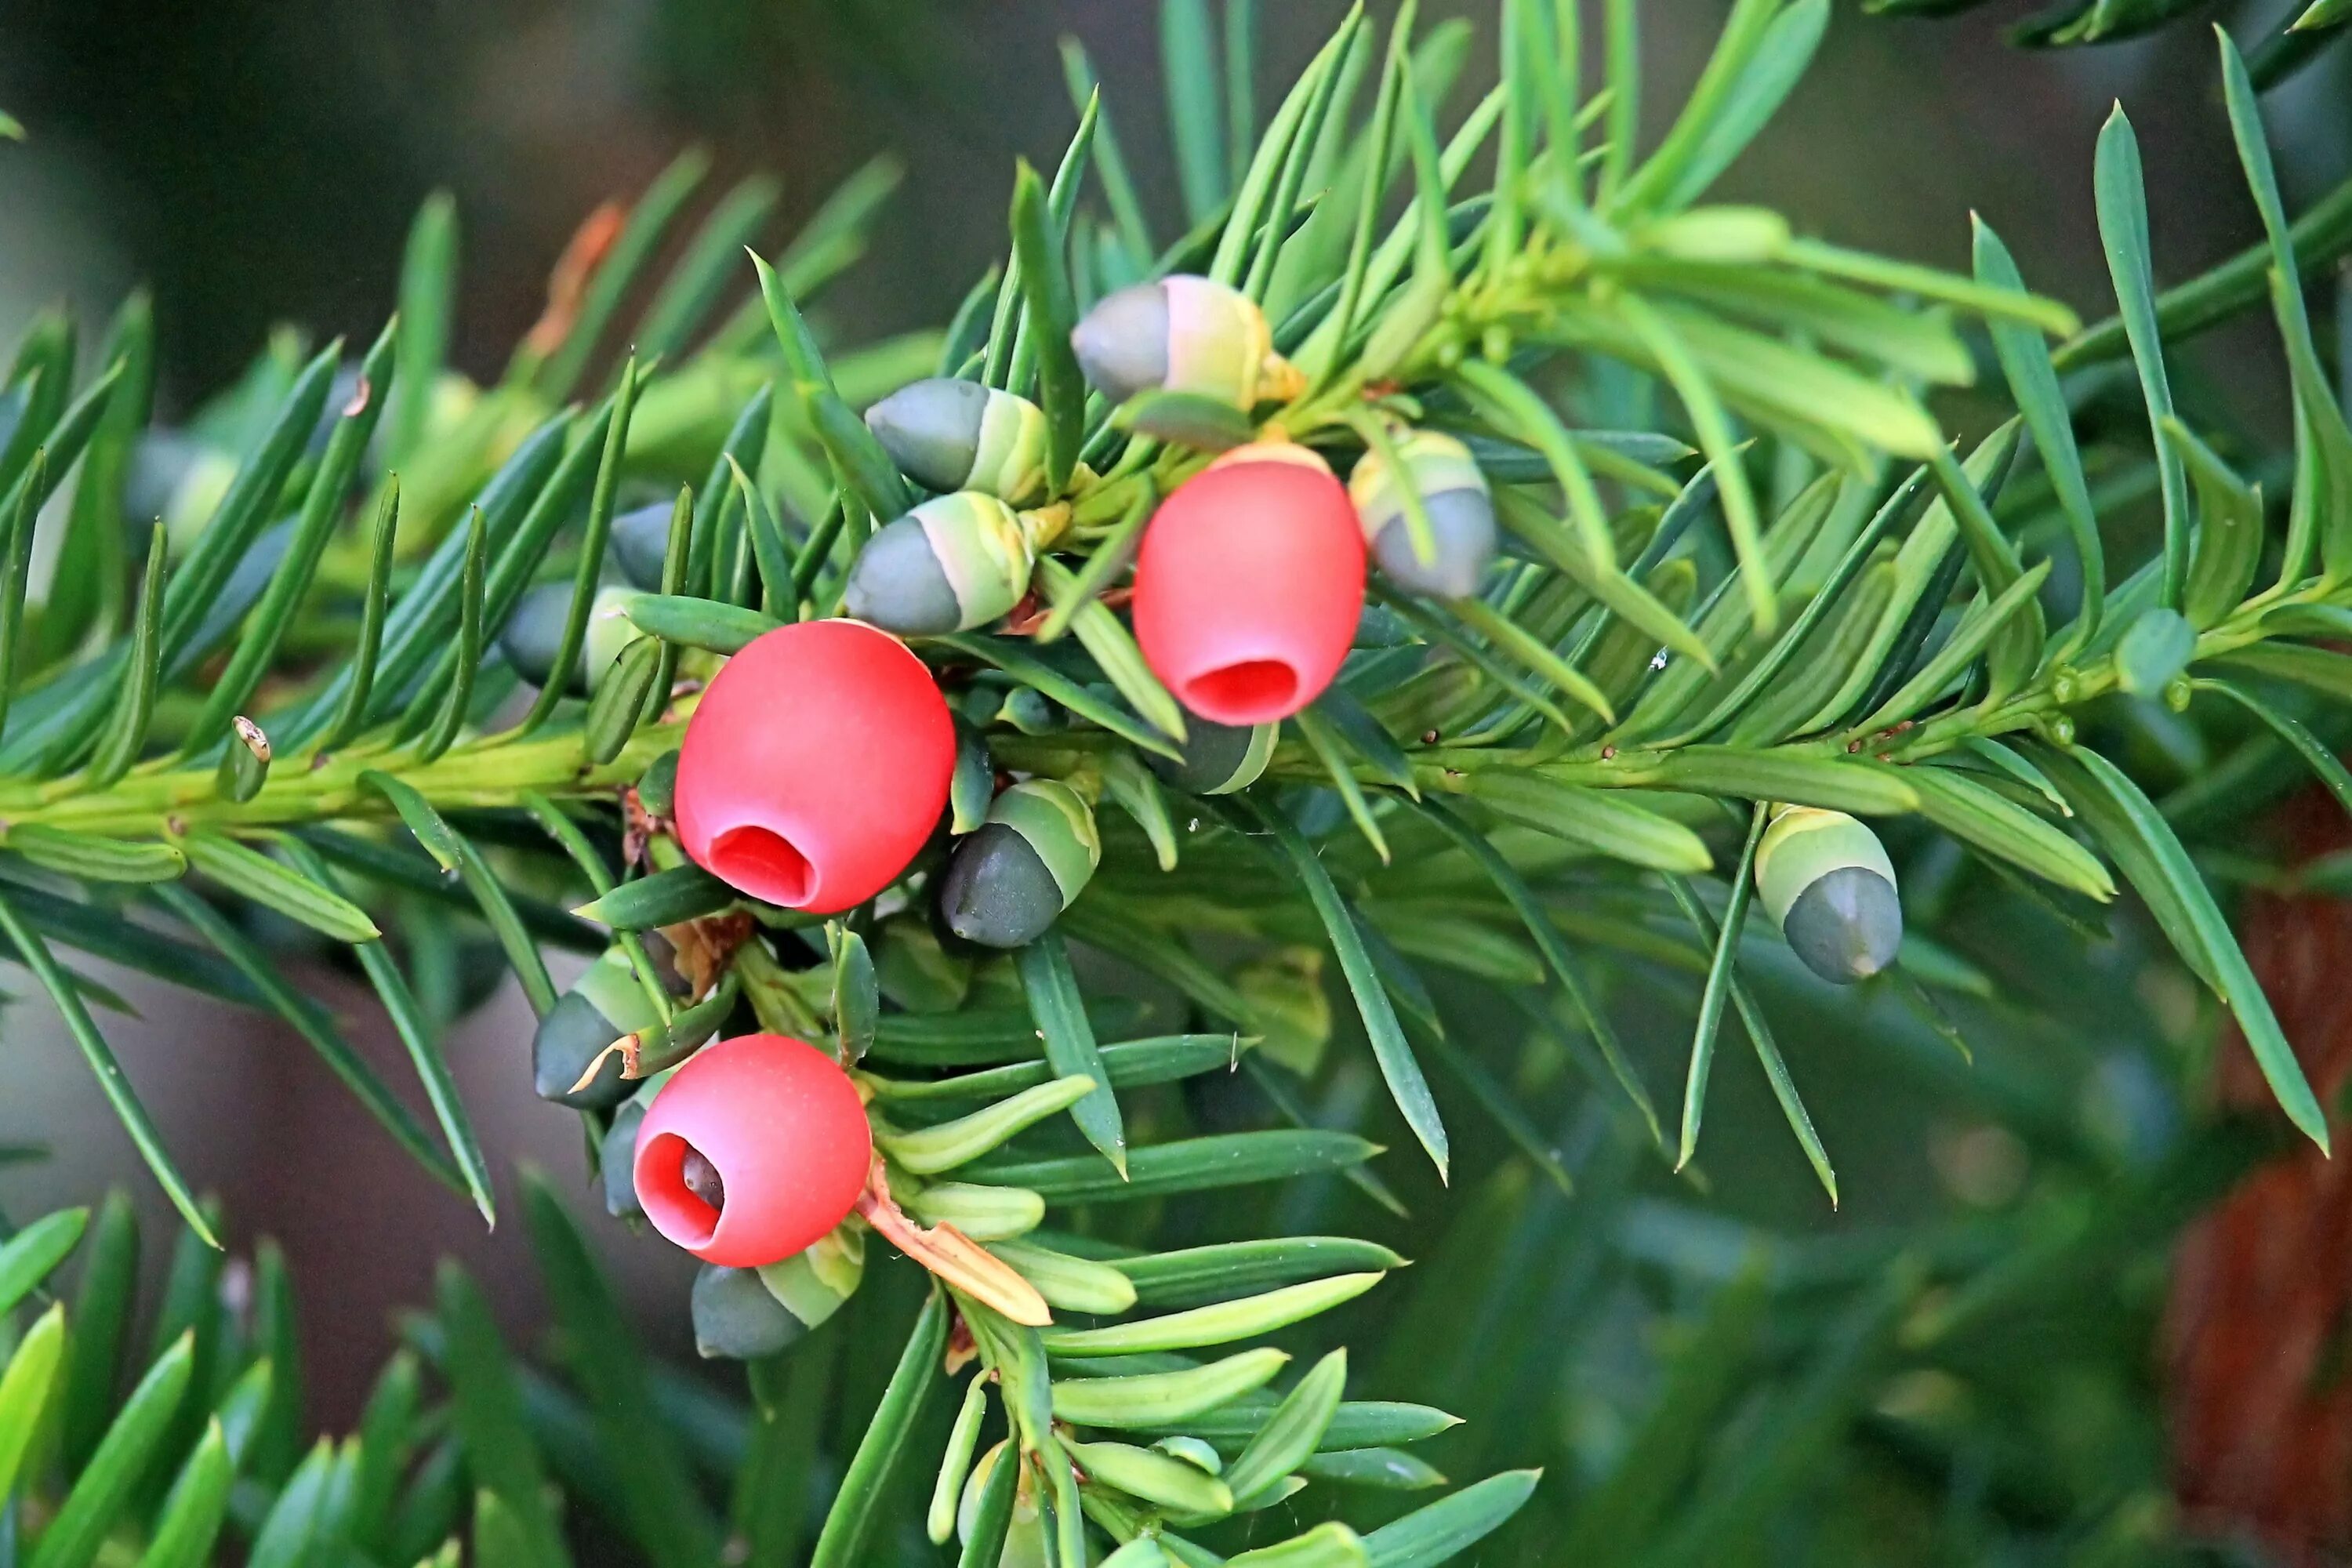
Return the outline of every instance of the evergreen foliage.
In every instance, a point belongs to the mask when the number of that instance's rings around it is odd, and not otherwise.
[[[1869,1508],[1953,1547],[2025,1538],[2098,1562],[2170,1548],[2147,1432],[2120,1412],[2099,1432],[2010,1429],[2040,1370],[2003,1363],[2000,1328],[2102,1274],[2126,1276],[2280,1138],[2202,1117],[2157,1150],[2118,1146],[2074,1105],[2090,994],[2186,970],[2250,1047],[2286,1120],[2325,1147],[2328,1124],[2212,889],[2275,874],[2194,830],[2309,769],[2351,806],[2352,442],[2301,288],[2352,236],[2342,195],[2291,226],[2270,170],[2252,73],[2224,37],[2221,74],[2263,249],[2168,291],[2157,289],[2141,169],[2119,109],[2093,163],[2116,317],[2088,326],[2030,290],[1990,226],[1962,277],[1845,248],[1706,196],[1810,64],[1828,0],[1738,0],[1695,89],[1654,147],[1636,146],[1638,6],[1499,6],[1500,79],[1446,131],[1465,35],[1350,14],[1262,121],[1249,90],[1249,6],[1164,0],[1168,94],[1190,228],[1153,233],[1082,50],[1065,53],[1077,129],[1050,179],[1024,165],[1005,259],[942,331],[863,347],[830,342],[804,306],[853,257],[892,175],[856,178],[772,262],[734,192],[674,247],[704,171],[684,157],[558,270],[548,310],[496,385],[446,368],[458,219],[445,201],[419,216],[396,318],[357,356],[286,334],[182,431],[152,430],[152,321],[134,297],[85,357],[63,316],[26,331],[0,389],[0,949],[50,996],[187,1230],[152,1346],[131,1355],[128,1216],[102,1210],[58,1308],[35,1293],[82,1235],[79,1212],[32,1224],[0,1249],[0,1563],[567,1562],[570,1521],[624,1533],[649,1562],[1435,1564],[1517,1517],[1484,1560],[1695,1563],[1756,1552],[1791,1499],[1827,1487],[1808,1561],[1872,1560]],[[518,1362],[454,1270],[359,1431],[303,1451],[289,1289],[272,1252],[247,1316],[223,1312],[216,1226],[162,1144],[92,1016],[98,959],[283,1018],[387,1133],[488,1219],[494,1152],[454,1090],[439,1040],[454,1011],[452,908],[496,945],[538,1014],[561,1005],[542,948],[619,954],[653,1019],[614,1040],[620,1100],[582,1110],[610,1193],[649,1090],[717,1028],[829,1043],[868,1096],[887,1191],[757,1292],[707,1279],[694,1303],[705,1346],[753,1344],[748,1402],[720,1402],[637,1352],[547,1177],[527,1184],[557,1331],[554,1366]],[[951,823],[979,826],[1000,772],[1098,808],[1099,867],[1034,942],[1003,956],[942,939],[929,915],[943,841],[883,897],[830,920],[740,899],[671,835],[673,755],[698,694],[726,657],[775,626],[839,614],[861,547],[926,497],[856,412],[916,377],[961,377],[1042,412],[1037,574],[1008,618],[908,639],[951,694],[964,750]],[[1406,430],[1458,437],[1491,491],[1504,552],[1473,595],[1380,585],[1340,678],[1232,793],[1171,763],[1195,738],[1118,610],[1153,509],[1223,449],[1265,434],[1396,468]],[[1928,1235],[1771,1236],[1690,1195],[1763,1156],[1703,1137],[1719,1047],[1742,1035],[1828,1204],[1840,1156],[1780,1040],[1832,1030],[1880,1069],[1990,1107],[2059,1175],[2011,1214]],[[1072,329],[1130,284],[1198,274],[1262,310],[1297,384],[1237,408],[1185,391],[1090,392]],[[2292,454],[2248,454],[2176,405],[2166,341],[2267,299],[2287,350]],[[1887,868],[1904,929],[1892,965],[1831,1000],[1797,926],[1827,874]],[[400,1037],[425,1115],[283,976],[283,953],[350,954]],[[1665,1301],[1630,1430],[1572,1384],[1635,1300]],[[2053,1358],[2085,1387],[2137,1376],[2126,1321],[2082,1329]],[[1867,820],[1843,859],[1791,874],[1785,807]],[[1474,1415],[1447,1484],[1412,1446],[1456,1424],[1381,1382],[1446,1387]],[[1956,445],[1929,407],[1938,389],[1980,384],[2013,412]],[[2152,24],[2169,4],[2076,6],[2050,43]],[[1671,1004],[1687,1048],[1668,1083],[1624,1037]],[[534,697],[517,616],[551,605]],[[30,563],[37,519],[58,562],[45,594]]]

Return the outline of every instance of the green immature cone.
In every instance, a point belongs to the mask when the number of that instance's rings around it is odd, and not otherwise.
[[[1144,759],[1162,781],[1189,793],[1203,795],[1227,795],[1246,788],[1263,774],[1272,756],[1280,727],[1272,723],[1245,727],[1225,726],[1192,714],[1186,714],[1186,737],[1181,744],[1181,762],[1149,753]]]
[[[902,472],[927,489],[937,492],[977,491],[1020,508],[1045,499],[1047,423],[1042,410],[1023,396],[970,381],[938,376],[912,383],[869,407],[865,416],[867,426]]]
[[[758,1270],[706,1264],[697,1272],[689,1295],[691,1321],[698,1352],[705,1359],[751,1360],[775,1354],[788,1347],[805,1331],[804,1326],[764,1285]]]
[[[623,1218],[643,1215],[643,1207],[637,1197],[634,1179],[634,1158],[638,1131],[645,1117],[645,1104],[634,1099],[618,1110],[599,1147],[599,1164],[604,1205],[611,1217]]]
[[[616,515],[610,525],[607,560],[616,566],[630,586],[650,593],[661,591],[675,502],[665,500]]]
[[[1758,893],[1801,962],[1831,984],[1849,984],[1876,974],[1895,961],[1904,929],[1895,869],[1877,837],[1858,820],[1843,813],[1805,806],[1782,806],[1762,837],[1754,860]]]
[[[1202,397],[1245,413],[1263,402],[1286,400],[1304,389],[1300,373],[1274,352],[1271,329],[1257,303],[1238,290],[1206,278],[1178,275],[1119,289],[1100,300],[1076,325],[1071,341],[1085,378],[1112,402],[1123,404],[1141,394],[1160,391]],[[1138,419],[1134,428],[1176,438],[1182,433],[1150,429],[1149,419]]]
[[[935,498],[883,528],[866,544],[853,568],[844,595],[849,616],[900,636],[940,635],[984,626],[1006,615],[1027,591],[1038,548],[1057,531],[1066,513],[1060,509],[1018,513],[996,497],[972,489]]]
[[[1407,592],[1446,600],[1463,599],[1476,592],[1495,557],[1497,534],[1489,486],[1466,446],[1452,437],[1431,431],[1413,431],[1396,443],[1395,465],[1375,449],[1357,464],[1348,487],[1375,560],[1388,579]],[[1412,505],[1417,498],[1428,537],[1417,540]]]
[[[509,665],[526,683],[544,688],[552,677],[573,592],[569,583],[550,583],[526,592],[498,634],[499,647]],[[640,591],[617,583],[600,587],[593,603],[578,663],[572,674],[565,694],[576,697],[589,697],[625,648],[638,636],[626,613]]]
[[[604,1054],[623,1037],[658,1028],[662,1022],[633,973],[626,953],[617,946],[604,952],[541,1020],[533,1042],[533,1087],[541,1098],[579,1110],[599,1110],[615,1108],[634,1091],[635,1084],[623,1077],[624,1064],[618,1052]],[[584,1085],[580,1081],[593,1064],[594,1071]]]
[[[830,1319],[860,1288],[865,1269],[865,1241],[863,1229],[845,1226],[827,1234],[802,1252],[756,1270],[759,1279],[772,1299],[805,1331],[816,1328]]]
[[[1024,946],[1044,933],[1085,888],[1100,861],[1101,845],[1093,812],[1076,792],[1056,781],[1038,779],[1015,784],[995,798],[985,823],[960,844],[940,883],[940,908],[949,929],[964,940],[1004,950]]]

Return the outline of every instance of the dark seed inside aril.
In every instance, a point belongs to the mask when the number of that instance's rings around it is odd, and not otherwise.
[[[716,1166],[698,1151],[689,1148],[685,1153],[681,1167],[681,1179],[688,1191],[716,1210],[723,1209],[725,1200],[723,1181]]]

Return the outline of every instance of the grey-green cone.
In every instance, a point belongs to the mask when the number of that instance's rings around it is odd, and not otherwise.
[[[599,1147],[599,1163],[604,1205],[609,1215],[617,1219],[643,1215],[643,1208],[636,1196],[634,1179],[634,1164],[636,1138],[645,1115],[644,1103],[633,1099],[619,1109]]]
[[[636,1085],[622,1077],[623,1064],[618,1052],[595,1059],[623,1037],[658,1025],[658,1017],[620,949],[612,949],[600,957],[541,1020],[533,1041],[533,1086],[540,1098],[581,1110],[609,1110],[633,1093]],[[594,1061],[594,1076],[583,1087],[574,1088]]]
[[[1164,782],[1194,795],[1217,795],[1243,790],[1264,773],[1278,735],[1278,724],[1231,727],[1187,713],[1185,740],[1181,743],[1181,762],[1172,761],[1154,753],[1144,760]]]
[[[1408,592],[1451,601],[1475,594],[1496,552],[1496,528],[1487,484],[1466,446],[1453,437],[1433,431],[1412,431],[1397,443],[1398,465],[1391,466],[1377,452],[1368,453],[1357,465],[1349,488],[1374,557],[1384,575]],[[1420,499],[1429,537],[1417,545],[1407,500],[1407,488]]]
[[[749,1360],[774,1354],[786,1348],[806,1331],[801,1321],[765,1286],[758,1270],[706,1264],[697,1272],[690,1292],[691,1321],[698,1352],[704,1358]]]
[[[964,491],[931,499],[880,530],[862,549],[845,589],[845,606],[852,616],[900,636],[933,635],[983,626],[1007,614],[1027,590],[1035,558],[1031,535],[1020,518],[1003,500],[978,491]]]
[[[525,682],[543,688],[551,679],[574,591],[570,583],[551,583],[536,585],[524,594],[498,633],[498,643],[504,658]],[[618,584],[601,586],[593,602],[578,659],[566,689],[567,696],[586,697],[625,647],[639,635],[625,613],[638,590]]]
[[[1085,888],[1100,859],[1100,842],[1091,810],[1068,786],[1048,780],[1029,780],[1008,788],[992,804],[987,821],[960,843],[940,882],[940,907],[948,928],[960,937],[982,945],[1007,949],[1024,946],[1044,933]]]
[[[613,517],[606,559],[616,566],[630,585],[646,592],[658,592],[662,583],[674,508],[673,502],[665,500],[632,510]]]
[[[1780,806],[1759,844],[1754,868],[1758,893],[1799,958],[1821,978],[1836,984],[1853,984],[1879,973],[1895,961],[1903,933],[1903,916],[1894,868],[1874,833],[1847,814],[1810,807]]]
[[[977,490],[1017,506],[1034,505],[1045,493],[1045,422],[1042,410],[1024,397],[970,381],[938,376],[912,383],[871,406],[865,421],[898,468],[925,488],[940,493]]]

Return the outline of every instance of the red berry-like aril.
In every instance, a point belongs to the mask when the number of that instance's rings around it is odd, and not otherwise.
[[[754,1268],[780,1261],[813,1245],[849,1215],[866,1182],[872,1150],[871,1132],[857,1089],[833,1058],[802,1041],[776,1035],[753,1035],[715,1043],[688,1060],[656,1095],[636,1136],[633,1181],[641,1207],[660,1235],[707,1262]]]
[[[673,809],[679,840],[689,858],[732,886],[768,903],[823,914],[851,908],[889,886],[923,846],[946,805],[956,746],[950,713],[927,667],[897,637],[856,621],[828,620],[784,626],[762,635],[731,658],[711,682],[689,721],[677,771]]]
[[[1267,444],[1238,448],[1179,487],[1150,519],[1137,556],[1133,613],[1136,635],[1147,662],[1188,710],[1220,723],[1243,726],[1275,721],[1304,709],[1329,684],[1349,650],[1361,612],[1366,554],[1361,531],[1345,490],[1318,457],[1297,446]]]

